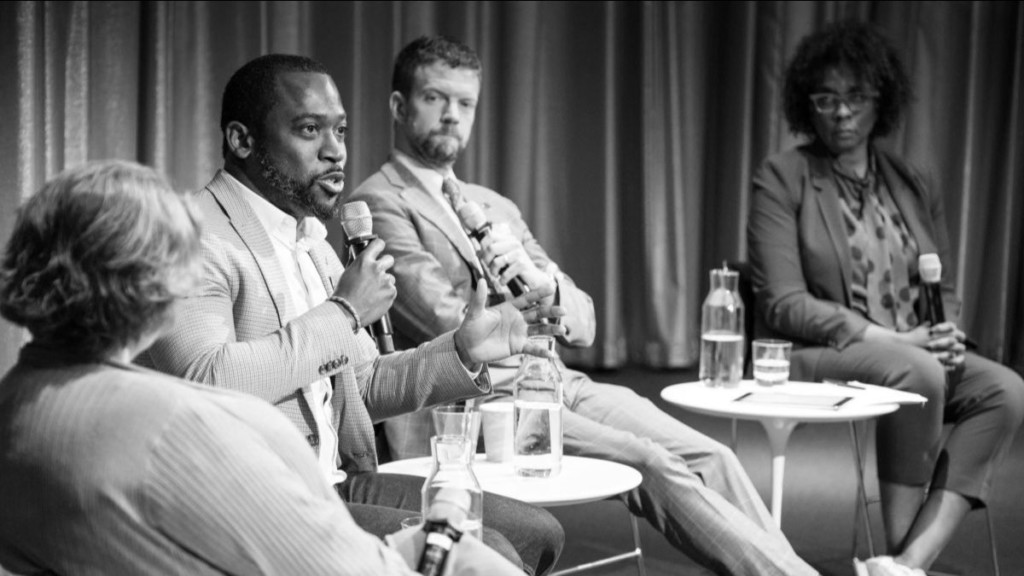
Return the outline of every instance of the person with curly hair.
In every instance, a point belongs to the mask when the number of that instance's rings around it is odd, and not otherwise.
[[[960,307],[951,273],[941,279],[946,322],[926,321],[918,255],[936,254],[947,264],[951,261],[941,192],[908,163],[876,142],[897,129],[912,92],[909,78],[895,50],[881,34],[865,23],[841,22],[803,39],[785,70],[784,113],[793,133],[809,137],[806,145],[768,157],[754,175],[748,239],[756,304],[755,335],[793,340],[791,376],[802,381],[857,380],[924,395],[928,399],[923,408],[906,408],[879,419],[876,442],[879,481],[888,555],[854,562],[859,575],[921,575],[937,558],[968,511],[987,505],[994,471],[1005,456],[1024,415],[1024,383],[1016,372],[965,349],[965,334],[958,326]],[[945,444],[941,439],[944,422],[953,425]]]
[[[103,161],[71,168],[46,183],[21,209],[0,267],[0,315],[30,331],[32,338],[0,384],[0,565],[19,574],[411,574],[426,541],[422,530],[408,529],[387,536],[387,544],[359,527],[321,470],[303,435],[274,406],[250,395],[202,386],[134,365],[131,359],[168,328],[176,302],[191,290],[199,276],[200,238],[198,211],[151,169],[124,161]],[[464,537],[448,560],[455,574],[521,574],[520,570],[480,541]]]

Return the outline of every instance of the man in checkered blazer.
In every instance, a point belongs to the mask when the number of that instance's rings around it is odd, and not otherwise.
[[[421,478],[375,473],[377,462],[372,422],[440,403],[490,392],[486,363],[529,348],[528,332],[559,333],[560,327],[540,325],[539,319],[559,315],[551,306],[533,307],[534,298],[485,309],[482,289],[464,323],[415,349],[382,356],[362,327],[382,317],[395,297],[391,257],[381,255],[383,242],[376,240],[346,270],[326,240],[322,220],[338,217],[344,183],[346,115],[335,84],[321,64],[304,57],[273,54],[254,59],[234,74],[225,91],[222,112],[225,166],[195,198],[204,214],[200,288],[176,309],[174,328],[148,351],[141,362],[181,377],[250,393],[273,403],[301,430],[361,527],[380,536],[398,530],[401,519],[420,512]],[[521,502],[488,494],[484,500],[484,540],[529,572],[545,573],[554,563],[565,539],[560,525],[548,512]]]

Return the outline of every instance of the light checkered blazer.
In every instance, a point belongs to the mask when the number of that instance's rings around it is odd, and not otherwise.
[[[413,347],[459,325],[479,274],[475,247],[465,233],[411,171],[392,158],[377,172],[359,186],[349,199],[366,201],[373,215],[374,232],[386,241],[385,252],[396,258],[392,271],[396,278],[398,295],[390,314],[395,334],[395,346],[401,349]],[[533,236],[514,203],[486,187],[460,182],[460,189],[465,198],[480,205],[488,221],[507,223],[536,265],[554,275],[558,283],[558,304],[568,311],[562,321],[570,333],[560,341],[569,346],[589,346],[595,337],[596,323],[592,299],[558,268]],[[429,438],[432,433],[432,423],[428,410],[388,420],[385,427],[391,455],[398,458],[429,454]],[[519,355],[506,361],[490,364],[491,379],[498,394],[511,394],[511,382],[519,365]]]
[[[450,330],[416,349],[381,356],[366,331],[352,332],[350,320],[338,304],[327,301],[285,324],[283,318],[294,317],[287,298],[288,290],[270,239],[242,195],[241,184],[221,170],[196,197],[204,217],[201,255],[203,275],[197,292],[177,305],[173,330],[154,344],[138,362],[187,379],[246,392],[262,398],[277,406],[316,448],[319,444],[314,420],[300,388],[327,375],[333,381],[334,424],[339,431],[339,452],[346,472],[373,471],[377,463],[372,422],[444,402],[480,395],[491,390],[486,369],[474,382],[458,359]],[[344,267],[328,243],[320,240],[310,252],[329,295]]]

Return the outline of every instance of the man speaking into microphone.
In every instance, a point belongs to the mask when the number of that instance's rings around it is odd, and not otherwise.
[[[530,333],[561,334],[561,327],[539,321],[560,311],[547,305],[536,306],[548,293],[531,293],[502,306],[485,307],[486,292],[482,281],[462,323],[415,349],[382,355],[364,328],[385,317],[395,297],[392,256],[383,255],[384,241],[372,240],[346,268],[326,240],[324,221],[337,220],[344,200],[347,118],[335,83],[320,63],[305,57],[273,54],[251,60],[231,77],[224,92],[221,117],[224,166],[195,198],[204,217],[198,290],[177,307],[173,329],[140,358],[141,362],[178,376],[259,396],[275,405],[299,428],[361,528],[380,536],[396,531],[402,519],[420,512],[421,478],[377,473],[373,421],[491,391],[486,363],[520,352],[537,353],[526,340]],[[517,501],[488,494],[484,498],[484,541],[530,572],[542,573],[551,567],[565,539],[561,528],[549,512]]]

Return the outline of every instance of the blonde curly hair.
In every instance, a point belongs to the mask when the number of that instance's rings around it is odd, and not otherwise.
[[[0,265],[0,316],[28,329],[35,340],[82,355],[100,358],[138,341],[169,324],[172,303],[190,291],[198,275],[199,217],[189,198],[172,190],[165,180],[152,169],[133,162],[113,160],[92,162],[66,170],[52,179],[20,207],[14,229]]]

